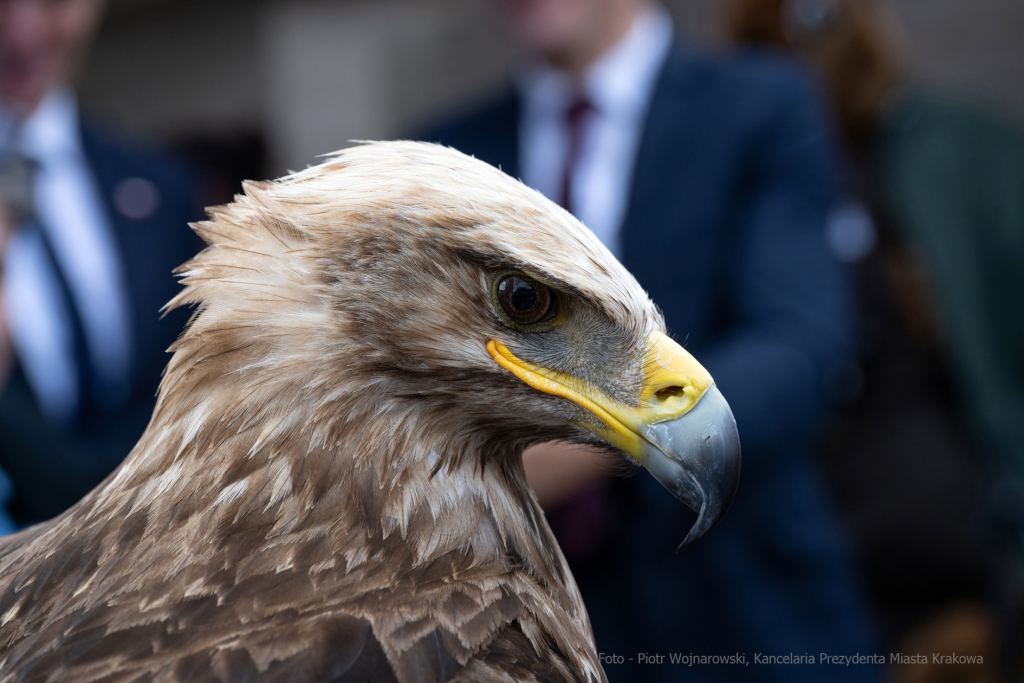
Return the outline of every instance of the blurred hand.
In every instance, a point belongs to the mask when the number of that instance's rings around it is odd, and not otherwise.
[[[527,478],[543,508],[550,510],[569,497],[597,481],[610,475],[617,462],[615,457],[594,448],[557,442],[552,442],[531,447],[523,453],[523,462]]]

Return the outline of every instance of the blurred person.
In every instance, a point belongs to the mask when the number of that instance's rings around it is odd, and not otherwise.
[[[198,251],[198,243],[186,224],[196,217],[191,176],[185,168],[154,153],[124,143],[81,116],[70,82],[92,39],[104,7],[102,0],[0,0],[0,168],[4,194],[20,206],[3,255],[3,302],[0,308],[0,355],[8,360],[0,375],[0,465],[14,484],[13,498],[8,507],[16,523],[23,525],[56,516],[96,485],[129,453],[150,417],[167,349],[183,326],[184,313],[160,318],[159,310],[178,290],[171,271]]]
[[[974,98],[915,83],[906,70],[904,43],[884,4],[873,0],[732,0],[727,31],[733,40],[796,51],[816,65],[829,91],[850,164],[849,189],[864,204],[859,219],[837,221],[831,238],[856,266],[863,329],[859,389],[828,438],[825,461],[861,555],[870,591],[891,649],[983,655],[989,667],[967,667],[954,678],[950,671],[921,667],[899,673],[904,680],[997,680],[1001,629],[1008,615],[1000,614],[1001,588],[978,524],[980,471],[986,459],[991,516],[1005,532],[1017,609],[1024,613],[1021,541],[1024,536],[1024,366],[1020,362],[1024,339],[1024,242],[1024,130]],[[1005,639],[1020,658],[1020,632]]]
[[[877,680],[872,666],[822,669],[810,666],[706,666],[638,665],[638,653],[717,655],[745,653],[751,665],[755,654],[875,653],[854,574],[806,445],[824,410],[823,386],[849,353],[851,310],[844,273],[825,248],[825,217],[834,199],[834,161],[827,130],[808,79],[788,61],[750,53],[712,60],[673,42],[673,27],[665,9],[647,0],[500,0],[501,9],[527,57],[513,88],[482,108],[420,137],[447,144],[497,165],[575,213],[630,269],[664,312],[668,327],[701,357],[735,412],[744,448],[743,475],[735,501],[716,531],[676,557],[669,551],[694,520],[648,477],[608,480],[602,457],[583,448],[550,443],[524,453],[528,475],[552,522],[588,606],[599,651],[629,658],[605,667],[611,681],[710,680]]]

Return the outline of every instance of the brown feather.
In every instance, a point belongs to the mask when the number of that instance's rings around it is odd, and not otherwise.
[[[533,390],[500,369],[485,352],[487,339],[500,339],[521,356],[591,382],[626,401],[637,394],[646,336],[664,323],[637,283],[581,224],[544,198],[485,164],[444,148],[416,143],[377,143],[346,150],[315,167],[273,183],[246,183],[244,194],[194,227],[210,246],[179,270],[185,287],[169,306],[197,305],[191,325],[174,347],[151,424],[121,467],[72,509],[55,519],[0,541],[0,681],[529,681],[604,681],[586,613],[574,582],[523,474],[520,455],[525,445],[546,439],[587,439],[587,432],[569,422],[588,419],[576,405]],[[505,327],[489,301],[491,278],[509,268],[520,268],[564,290],[568,322],[552,332],[530,335]]]

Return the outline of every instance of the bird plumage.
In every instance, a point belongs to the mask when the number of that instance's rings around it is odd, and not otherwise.
[[[604,681],[581,596],[523,474],[520,453],[528,444],[553,438],[602,443],[588,428],[596,417],[571,401],[538,391],[497,365],[486,344],[495,338],[529,360],[599,388],[604,395],[634,406],[644,377],[649,335],[665,328],[660,315],[634,280],[585,227],[552,203],[488,165],[439,146],[399,142],[362,145],[333,155],[322,164],[274,182],[245,184],[245,193],[194,227],[210,246],[179,270],[185,288],[168,306],[196,306],[189,327],[174,346],[151,423],[123,465],[67,513],[0,541],[0,681]],[[489,297],[495,276],[509,270],[526,273],[557,290],[565,322],[539,334],[509,326]]]

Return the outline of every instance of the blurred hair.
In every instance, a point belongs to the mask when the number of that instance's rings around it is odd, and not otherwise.
[[[726,36],[736,43],[774,47],[798,53],[810,60],[820,72],[830,95],[838,122],[849,143],[857,145],[867,134],[889,95],[904,80],[906,52],[902,35],[884,0],[731,0],[728,6]]]

